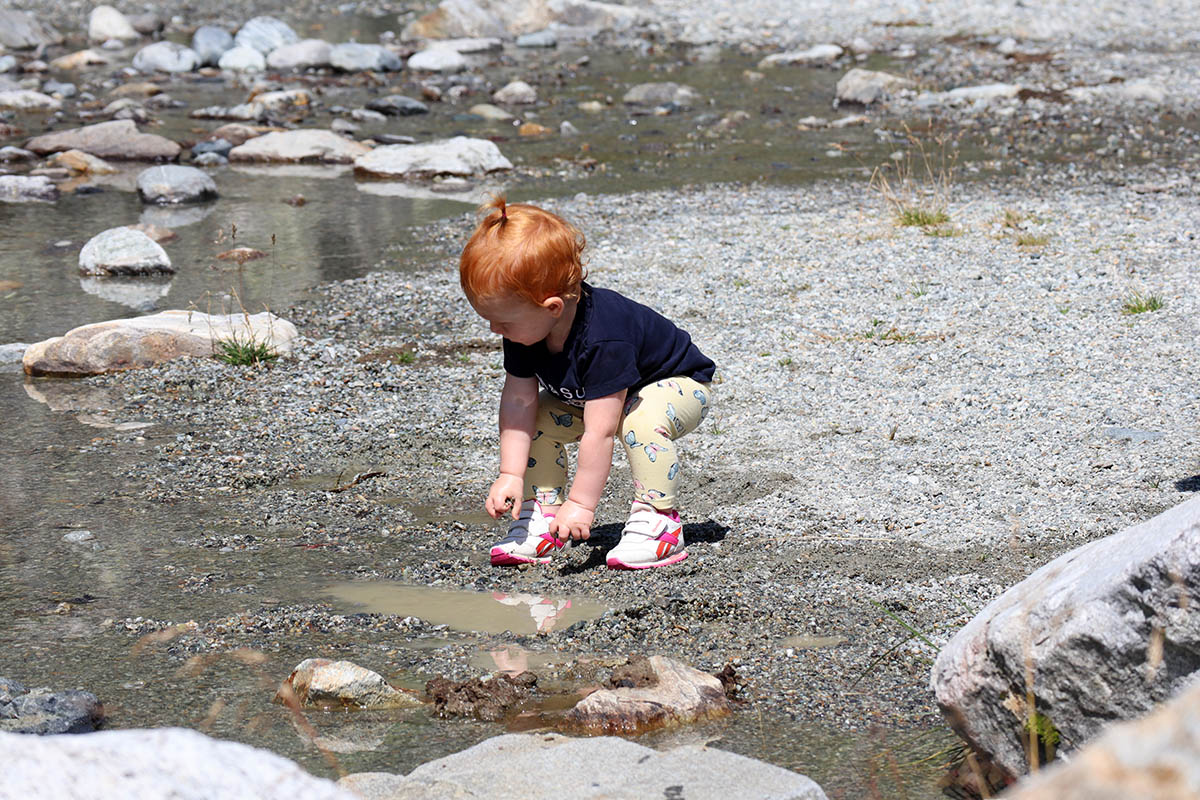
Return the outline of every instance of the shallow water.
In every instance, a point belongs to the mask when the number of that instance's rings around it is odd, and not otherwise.
[[[482,95],[456,107],[437,103],[429,116],[397,119],[363,133],[404,133],[423,139],[461,133],[494,138],[523,174],[487,182],[458,197],[440,195],[423,186],[358,181],[347,167],[223,167],[211,171],[222,195],[216,202],[173,209],[143,208],[132,187],[140,165],[96,181],[101,193],[65,195],[57,204],[0,205],[0,342],[41,340],[82,324],[160,309],[284,308],[317,284],[405,266],[416,225],[472,209],[482,187],[508,186],[511,199],[660,188],[697,181],[795,182],[868,172],[898,147],[866,127],[798,133],[794,120],[810,114],[836,118],[827,104],[838,72],[788,68],[751,83],[743,75],[755,59],[727,51],[714,63],[689,63],[682,53],[641,60],[610,53],[590,53],[587,67],[572,67],[584,51],[565,49],[483,57],[497,76],[563,75],[553,104],[536,109],[537,121],[552,128],[569,118],[583,135],[521,140],[510,125],[454,118]],[[276,750],[320,774],[379,769],[398,772],[497,734],[501,725],[432,719],[424,712],[309,715],[326,750],[314,746],[282,708],[269,702],[275,686],[302,658],[317,654],[350,657],[369,666],[390,663],[375,641],[354,633],[298,635],[255,660],[223,655],[181,664],[170,643],[140,645],[119,621],[140,616],[181,622],[237,616],[241,611],[321,600],[352,614],[367,608],[449,626],[435,636],[391,642],[393,649],[437,648],[480,631],[532,632],[601,614],[605,607],[585,598],[508,598],[359,583],[330,585],[330,576],[351,574],[354,556],[297,548],[228,553],[194,544],[210,530],[235,531],[223,505],[211,499],[165,504],[139,499],[140,486],[122,485],[123,466],[153,457],[155,443],[177,433],[127,411],[115,390],[62,381],[28,381],[11,370],[0,375],[0,620],[0,673],[34,684],[88,689],[103,698],[109,727],[184,725]],[[927,732],[854,733],[806,724],[778,714],[747,712],[718,723],[643,738],[650,745],[702,740],[805,772],[825,785],[831,796],[863,796],[863,786],[879,786],[879,796],[933,797],[936,768],[901,769],[907,751],[936,752]],[[79,249],[94,233],[140,220],[173,228],[179,239],[164,245],[180,272],[160,281],[81,279],[76,268]],[[693,84],[707,99],[702,107],[662,117],[636,114],[619,103],[626,86],[654,79]],[[192,106],[241,102],[246,89],[197,80],[168,87]],[[162,132],[184,139],[223,123],[193,120],[167,113]],[[375,89],[330,85],[321,103],[354,107]],[[263,249],[269,257],[234,268],[215,256],[237,245]],[[324,31],[333,40],[391,22],[342,19]],[[710,135],[713,122],[738,109],[751,117],[726,134]],[[321,486],[333,486],[367,465],[311,478]],[[504,669],[494,655],[481,653],[470,663],[480,670]],[[789,642],[795,648],[837,646],[836,636]],[[396,671],[388,679],[419,689],[424,677]],[[607,105],[596,115],[579,112],[576,103],[596,99]],[[194,576],[214,576],[211,591],[191,591]],[[86,529],[93,538],[70,544],[62,536]],[[323,112],[305,124],[325,127],[331,117]],[[301,194],[303,206],[283,202]],[[531,665],[549,657],[532,653]]]

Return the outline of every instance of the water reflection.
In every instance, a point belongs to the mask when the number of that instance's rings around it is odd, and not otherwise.
[[[80,288],[85,292],[111,302],[117,303],[142,312],[150,312],[158,309],[160,299],[168,295],[171,285],[171,279],[153,278],[133,278],[129,279],[88,276],[80,276]]]

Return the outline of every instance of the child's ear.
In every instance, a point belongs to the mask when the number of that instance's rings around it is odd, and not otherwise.
[[[559,296],[551,296],[542,301],[541,306],[551,313],[555,317],[560,316],[565,307],[565,301]]]

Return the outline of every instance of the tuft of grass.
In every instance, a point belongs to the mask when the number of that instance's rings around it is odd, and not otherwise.
[[[925,235],[937,238],[949,238],[963,235],[963,229],[945,225],[939,226],[927,227],[922,230]]]
[[[1122,306],[1122,313],[1126,315],[1136,314],[1155,311],[1161,309],[1164,305],[1163,299],[1156,295],[1144,295],[1140,293],[1135,293],[1126,299]]]
[[[932,208],[921,206],[900,205],[897,210],[897,221],[901,226],[910,227],[933,228],[948,223],[950,218],[947,212],[941,208]]]
[[[1016,244],[1020,247],[1026,248],[1039,247],[1046,245],[1050,240],[1050,236],[1042,234],[1023,233],[1016,236]]]
[[[923,138],[906,126],[905,132],[909,147],[890,163],[877,167],[871,175],[871,186],[879,192],[885,207],[901,226],[927,228],[936,228],[950,222],[949,209],[957,158],[956,141],[929,133]]]
[[[1001,223],[1004,228],[1019,230],[1023,221],[1027,218],[1027,214],[1013,209],[1004,209],[1003,216]]]
[[[914,283],[910,289],[910,293],[913,298],[919,298],[928,294],[930,290],[927,284],[921,283]]]
[[[913,341],[917,338],[915,334],[901,332],[896,326],[886,327],[888,323],[878,319],[872,319],[869,328],[860,335],[853,337],[861,341],[888,342],[900,343]]]
[[[235,334],[229,338],[221,340],[216,343],[215,357],[222,362],[234,366],[255,366],[276,360],[280,355],[269,342],[259,341],[252,336],[244,337]]]

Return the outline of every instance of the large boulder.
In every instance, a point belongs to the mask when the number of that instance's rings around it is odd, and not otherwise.
[[[194,33],[191,40],[191,49],[196,52],[202,65],[216,65],[223,54],[234,46],[233,36],[223,28],[210,25],[202,25]]]
[[[0,109],[6,109],[26,111],[56,111],[62,108],[62,101],[38,91],[17,89],[17,90],[0,91]]]
[[[330,63],[334,68],[347,72],[372,71],[397,71],[403,67],[403,61],[394,53],[381,45],[350,42],[333,45],[330,54]]]
[[[179,144],[162,136],[140,133],[132,120],[116,120],[43,135],[31,139],[24,147],[42,156],[64,150],[77,149],[103,158],[133,160],[175,160],[182,149]]]
[[[0,202],[53,202],[57,200],[60,194],[56,185],[45,176],[27,176],[5,175],[0,177]]]
[[[162,165],[148,168],[139,174],[137,180],[138,194],[143,202],[154,204],[173,204],[206,201],[217,197],[217,188],[213,179],[205,172],[194,167],[175,165]]]
[[[891,99],[898,91],[915,88],[915,84],[910,80],[885,72],[855,68],[846,73],[836,84],[836,97],[841,102],[848,102],[866,105]]]
[[[422,706],[421,701],[411,693],[395,689],[379,674],[348,661],[311,658],[301,662],[284,682],[275,696],[275,702],[291,704],[294,699],[300,706],[342,711],[348,708],[401,708]]]
[[[127,227],[117,227],[98,234],[88,241],[81,250],[79,257],[80,272],[85,275],[114,276],[170,274],[176,271],[164,249],[144,232]]]
[[[270,16],[260,16],[251,19],[244,24],[235,37],[235,41],[238,46],[251,47],[265,55],[282,46],[299,42],[299,37],[292,28],[282,21]]]
[[[231,150],[228,157],[232,162],[291,162],[351,163],[371,151],[370,147],[338,135],[332,131],[319,129],[304,129],[268,133],[249,140]]]
[[[189,47],[171,41],[159,41],[144,47],[133,57],[133,68],[145,73],[154,72],[180,73],[193,71],[200,66],[201,61],[197,53]]]
[[[1200,497],[1196,497],[1140,524],[1071,551],[1045,565],[990,603],[941,650],[932,669],[931,683],[938,702],[952,727],[968,742],[1014,776],[1028,768],[1030,731],[1058,737],[1061,751],[1079,749],[1109,721],[1134,719],[1179,690],[1200,671]]]
[[[1008,800],[1123,800],[1141,798],[1161,800],[1190,799],[1200,795],[1200,731],[1196,724],[1200,717],[1200,685],[1193,685],[1182,694],[1140,720],[1112,725],[1066,763],[1053,764],[1041,772],[1024,780],[1003,796]]]
[[[94,42],[104,42],[111,39],[126,40],[135,40],[141,37],[126,16],[114,7],[107,5],[101,5],[92,9],[89,15],[88,30],[88,39]]]
[[[23,368],[27,375],[71,377],[145,367],[178,357],[206,357],[215,354],[219,342],[228,340],[251,341],[268,345],[281,355],[290,352],[298,331],[293,324],[269,313],[214,315],[184,310],[169,310],[153,315],[90,324],[73,329],[63,336],[30,345],[23,358]]]
[[[4,9],[0,9],[0,46],[18,50],[39,48],[37,47],[61,44],[64,40],[64,36],[32,12]]]
[[[498,147],[492,141],[459,136],[446,140],[440,140],[422,144],[381,146],[354,160],[355,172],[364,176],[380,178],[400,178],[446,174],[467,176],[512,169],[512,163],[502,155]]]
[[[508,37],[542,30],[554,23],[579,28],[623,31],[652,20],[647,12],[627,6],[586,0],[443,0],[437,8],[409,24],[402,33],[403,39],[470,37]]]
[[[825,800],[826,796],[817,784],[804,775],[760,761],[702,745],[689,745],[661,752],[617,737],[570,738],[555,734],[509,734],[488,739],[464,751],[420,765],[406,776],[383,773],[356,773],[340,779],[339,785],[371,800],[410,798],[484,798],[491,800],[643,800],[647,798],[686,798],[690,800],[728,800],[732,798],[755,798],[759,800]],[[564,769],[554,770],[552,779],[547,779],[547,764],[571,765]]]
[[[633,734],[656,728],[690,723],[727,715],[731,710],[722,682],[715,677],[663,656],[653,656],[641,663],[646,678],[629,687],[599,690],[588,695],[565,714],[564,724],[567,729],[580,732],[611,734],[618,733]]]
[[[255,798],[259,800],[362,800],[326,779],[315,777],[291,761],[270,752],[239,743],[215,740],[195,731],[177,728],[114,730],[79,736],[32,737],[0,733],[0,751],[5,754],[3,785],[5,796],[37,800],[68,797],[72,800],[150,800],[169,797],[173,800],[209,800],[213,798]]]

